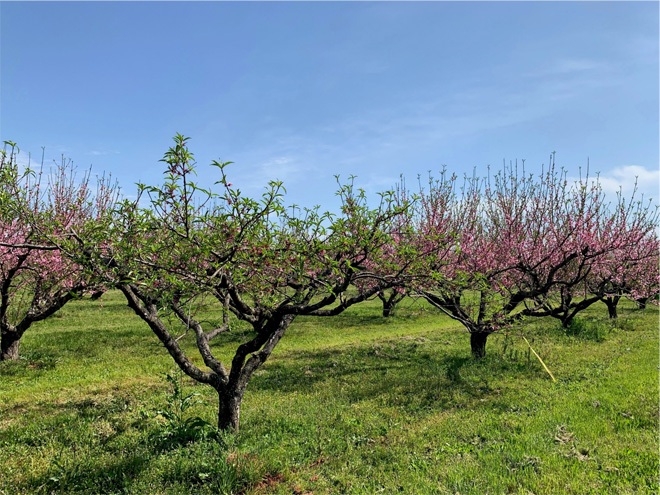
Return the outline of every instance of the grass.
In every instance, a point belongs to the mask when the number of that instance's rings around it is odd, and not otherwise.
[[[658,308],[636,310],[625,302],[616,325],[609,322],[605,306],[595,305],[565,331],[553,320],[530,320],[507,335],[491,335],[485,360],[477,362],[471,358],[468,335],[449,319],[406,298],[393,318],[381,318],[379,301],[358,306],[335,318],[300,318],[291,327],[269,361],[259,370],[248,387],[242,410],[241,432],[234,437],[185,443],[159,443],[165,424],[154,412],[171,406],[171,391],[163,376],[174,364],[146,326],[130,312],[118,292],[105,295],[102,302],[78,301],[29,331],[23,339],[20,362],[0,364],[0,494],[66,493],[95,494],[395,494],[658,494]],[[186,413],[214,423],[218,400],[210,388],[183,379],[184,394],[198,393],[205,404],[195,405]],[[245,334],[218,338],[215,350],[226,359]],[[558,380],[555,384],[518,336],[522,331]],[[183,341],[191,351],[194,345],[189,335]]]

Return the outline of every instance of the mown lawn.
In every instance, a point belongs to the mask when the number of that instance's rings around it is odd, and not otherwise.
[[[476,363],[470,356],[468,335],[449,319],[416,301],[404,300],[394,318],[382,319],[377,301],[358,306],[335,318],[300,318],[292,326],[272,356],[250,383],[243,405],[241,431],[237,436],[183,443],[164,440],[165,422],[154,411],[171,408],[171,390],[164,377],[174,364],[145,325],[131,313],[118,293],[105,294],[103,302],[79,301],[29,331],[23,339],[21,362],[0,364],[0,495],[23,493],[140,494],[376,494],[658,494],[658,348],[658,308],[640,311],[625,303],[616,326],[610,324],[604,304],[587,312],[569,336],[552,320],[531,320],[511,333],[523,331],[558,380],[555,384],[518,335],[494,335],[489,339],[486,359]],[[205,401],[186,412],[214,423],[217,406],[213,390],[183,378],[184,393],[198,392]],[[217,340],[218,353],[227,358],[243,336],[240,332]],[[186,347],[193,348],[192,336],[187,336]]]

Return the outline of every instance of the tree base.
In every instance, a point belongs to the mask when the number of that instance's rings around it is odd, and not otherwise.
[[[224,394],[219,392],[218,430],[234,434],[239,432],[240,418],[240,406],[243,398]]]
[[[0,340],[0,361],[18,360],[19,354],[20,339],[13,339],[7,335],[3,335]]]
[[[476,332],[470,334],[470,341],[472,354],[475,359],[481,359],[485,357],[486,353],[486,345],[487,339],[489,334],[484,332]]]

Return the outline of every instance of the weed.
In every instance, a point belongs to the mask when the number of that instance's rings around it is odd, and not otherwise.
[[[184,394],[182,380],[183,373],[179,370],[163,374],[170,388],[170,392],[166,399],[167,404],[165,408],[151,411],[157,416],[164,420],[157,431],[152,437],[162,448],[167,449],[183,444],[197,441],[203,439],[211,439],[220,441],[221,437],[216,427],[198,416],[188,416],[187,411],[195,405],[204,403],[200,398],[200,393]]]

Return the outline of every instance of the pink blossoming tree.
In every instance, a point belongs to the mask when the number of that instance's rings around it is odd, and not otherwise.
[[[51,316],[71,300],[99,287],[91,283],[87,273],[61,253],[48,237],[56,238],[64,233],[77,232],[80,236],[115,202],[116,188],[101,180],[95,193],[90,192],[88,173],[77,183],[72,164],[64,161],[56,167],[46,181],[42,181],[42,172],[36,174],[29,170],[21,171],[16,162],[18,150],[14,143],[6,142],[0,160],[0,360],[16,360],[19,356],[20,339],[34,323]]]
[[[597,181],[592,182],[588,187],[588,181],[580,181],[574,185],[575,196],[590,195],[598,207],[591,210],[595,213],[585,219],[585,228],[575,230],[573,243],[577,249],[588,249],[588,255],[578,257],[562,268],[558,276],[559,281],[548,294],[537,300],[541,307],[526,313],[535,316],[551,316],[560,320],[566,328],[577,314],[598,301],[602,301],[607,305],[610,318],[617,318],[616,308],[621,296],[648,298],[657,292],[658,271],[657,266],[657,210],[648,204],[635,200],[635,193],[628,200],[619,194],[615,203],[607,203]]]
[[[561,316],[567,309],[553,302],[558,294],[569,294],[586,281],[596,263],[605,256],[633,245],[633,237],[619,232],[620,227],[630,220],[630,209],[621,202],[614,208],[609,207],[597,183],[568,184],[564,172],[557,171],[552,158],[550,168],[538,177],[518,173],[517,168],[505,166],[494,176],[483,179],[467,179],[461,194],[438,201],[447,194],[443,190],[432,187],[422,193],[421,221],[417,231],[421,239],[445,238],[447,232],[456,232],[455,250],[439,266],[433,257],[427,258],[429,272],[435,278],[419,279],[417,291],[432,304],[463,325],[470,332],[472,353],[477,358],[484,357],[487,336],[528,316]],[[437,227],[437,219],[444,218],[451,227]],[[442,208],[433,206],[437,202]]]

